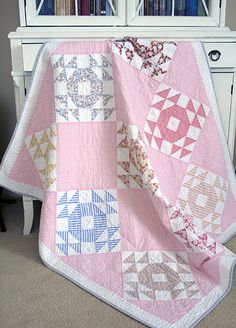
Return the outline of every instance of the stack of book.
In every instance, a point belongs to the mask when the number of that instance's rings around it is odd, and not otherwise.
[[[38,15],[84,15],[88,16],[93,15],[102,15],[106,16],[113,15],[113,12],[110,3],[110,1],[115,8],[115,0],[108,1],[110,0],[44,0]],[[36,0],[36,5],[37,9],[40,6],[41,0]]]
[[[142,4],[140,8],[139,15],[144,16],[168,16],[172,15],[172,6],[174,3],[174,8],[173,12],[175,16],[206,16],[206,11],[204,7],[204,3],[206,8],[208,7],[208,0],[174,0],[176,1],[168,0],[143,0]]]

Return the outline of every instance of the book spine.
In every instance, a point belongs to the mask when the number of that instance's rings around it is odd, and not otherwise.
[[[81,14],[81,0],[77,0],[77,12],[80,17]]]
[[[144,0],[144,15],[147,16],[148,14],[149,0]]]
[[[186,16],[196,16],[197,14],[197,2],[199,1],[195,0],[186,0],[185,7],[185,12]]]
[[[61,4],[60,2],[61,5],[60,8],[61,6],[60,11],[60,15],[65,15],[66,13],[66,0],[61,0]]]
[[[184,16],[185,14],[185,0],[176,0],[175,3],[175,15],[178,16]]]
[[[153,16],[154,10],[154,1],[156,0],[149,0],[149,11],[148,15],[151,16]]]
[[[105,16],[106,14],[106,0],[101,0],[101,15]]]
[[[166,14],[167,16],[171,16],[172,14],[172,0],[166,0]]]
[[[159,14],[159,7],[160,3],[159,0],[154,0],[154,7],[153,14],[154,16],[158,16]]]
[[[60,15],[60,0],[55,0],[54,5],[54,14],[56,15]]]
[[[89,9],[90,2],[87,0],[81,0],[81,15],[85,15],[86,16],[90,15],[90,7]]]
[[[91,16],[95,15],[95,7],[94,0],[90,0],[90,14]]]
[[[95,0],[95,15],[100,15],[100,8],[99,10],[100,6],[99,3],[100,1],[99,0]]]
[[[106,15],[109,16],[110,16],[111,10],[111,8],[108,0],[106,0]]]
[[[66,15],[75,15],[75,4],[74,0],[66,0]]]
[[[167,14],[166,7],[166,0],[160,0],[160,16],[165,16]]]

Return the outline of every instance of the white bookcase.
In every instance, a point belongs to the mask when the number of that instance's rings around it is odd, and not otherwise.
[[[14,83],[17,114],[19,118],[20,109],[24,101],[36,56],[42,44],[46,42],[58,42],[71,40],[102,39],[130,36],[152,38],[164,40],[198,40],[202,41],[211,72],[226,138],[231,156],[233,158],[235,141],[236,111],[236,32],[231,32],[225,25],[225,16],[227,0],[204,0],[208,10],[200,16],[175,16],[175,1],[171,0],[172,8],[169,16],[147,14],[144,9],[140,12],[141,7],[145,4],[143,0],[107,0],[111,5],[109,11],[110,15],[77,15],[78,12],[72,15],[42,15],[39,6],[43,4],[43,0],[18,0],[21,26],[16,31],[9,34],[11,46],[12,64],[12,74]],[[25,216],[24,234],[30,233],[33,217],[33,203],[31,198],[23,197]],[[202,3],[202,0],[197,1]]]

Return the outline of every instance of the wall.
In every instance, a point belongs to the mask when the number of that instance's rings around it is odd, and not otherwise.
[[[1,0],[0,5],[0,59],[0,106],[0,160],[8,144],[14,129],[15,124],[16,120],[15,116],[14,101],[13,84],[12,79],[10,74],[11,70],[11,59],[9,41],[7,37],[9,32],[15,30],[18,25],[19,27],[18,0]],[[226,23],[232,30],[236,30],[236,0],[228,0],[228,6],[227,10]]]
[[[16,120],[15,116],[15,112],[14,105],[15,107],[14,97],[13,84],[11,76],[11,60],[10,47],[9,40],[7,36],[9,32],[16,29],[19,24],[18,5],[17,0],[1,0],[0,7],[0,74],[0,158],[1,158],[13,132]]]

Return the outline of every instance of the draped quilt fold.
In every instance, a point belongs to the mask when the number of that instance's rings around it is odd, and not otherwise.
[[[201,42],[165,42],[127,37],[121,40],[57,43],[46,44],[42,49],[37,60],[30,89],[18,124],[10,145],[3,160],[0,172],[0,184],[17,192],[35,197],[42,201],[39,241],[40,256],[46,265],[96,296],[128,315],[151,327],[181,328],[194,326],[223,298],[229,288],[236,256],[221,244],[236,233],[236,187],[235,178],[220,119],[209,70]]]

